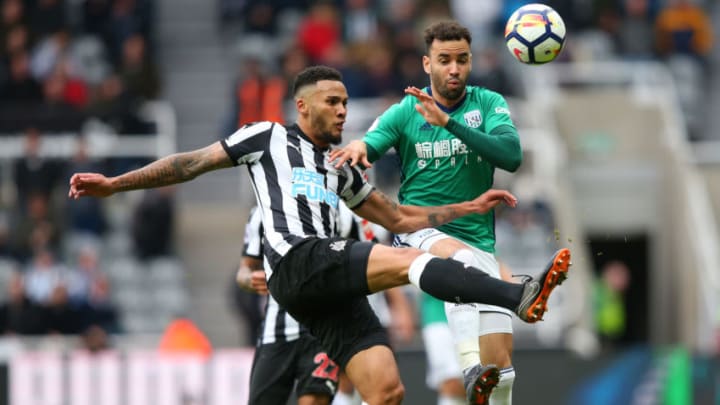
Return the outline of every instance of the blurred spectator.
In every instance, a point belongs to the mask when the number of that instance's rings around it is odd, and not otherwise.
[[[72,334],[79,334],[87,327],[88,319],[82,309],[72,305],[69,299],[68,291],[65,284],[60,283],[53,287],[49,297],[45,304],[47,312],[47,325],[50,333],[63,334],[63,335]]]
[[[8,79],[0,88],[0,108],[4,109],[13,104],[19,103],[23,104],[30,103],[38,103],[42,101],[43,96],[41,84],[32,75],[30,69],[30,60],[29,56],[26,52],[20,51],[10,56],[9,64],[10,66]]]
[[[393,64],[393,55],[390,49],[382,44],[369,44],[369,49],[366,55],[364,67],[367,73],[367,81],[364,83],[365,91],[364,97],[381,97],[387,95],[392,95],[396,96],[401,94],[405,86],[400,82]]]
[[[503,0],[484,0],[479,2],[475,0],[450,0],[449,5],[453,18],[471,30],[473,51],[495,45],[494,40],[500,36],[494,31],[497,28],[503,6]]]
[[[140,34],[147,39],[150,33],[151,9],[151,5],[149,0],[114,0],[112,3],[108,24],[109,41],[107,45],[110,53],[110,58],[114,65],[120,65],[122,57],[122,47],[126,40],[136,34]]]
[[[92,291],[96,285],[107,282],[106,276],[99,267],[99,261],[97,249],[93,246],[88,244],[80,248],[77,255],[76,267],[68,269],[65,279],[65,283],[69,299],[72,305],[80,307],[88,305]]]
[[[328,52],[341,41],[341,21],[336,8],[331,1],[319,1],[312,6],[300,25],[297,35],[298,45],[308,56],[312,63],[325,63]]]
[[[353,43],[354,42],[368,42],[377,39],[379,17],[373,0],[344,0],[343,16],[344,38],[345,42]]]
[[[412,85],[421,88],[423,88],[429,85],[428,76],[423,70],[422,61],[422,55],[419,50],[415,50],[411,51],[405,51],[397,53],[394,65],[396,66],[398,78],[398,87],[403,89],[407,86]],[[395,96],[399,100],[403,93],[399,91]]]
[[[41,38],[67,28],[66,8],[64,0],[35,0],[29,3],[35,6],[27,10],[30,18],[30,28],[34,35]]]
[[[506,96],[517,96],[518,90],[513,79],[500,59],[499,50],[494,47],[487,47],[477,51],[473,64],[473,69],[471,73],[471,80],[474,84],[488,88]]]
[[[626,264],[622,261],[612,260],[607,263],[601,268],[599,277],[595,283],[593,294],[593,306],[595,314],[595,325],[598,333],[602,341],[609,345],[617,344],[619,340],[623,337],[626,327],[626,318],[625,295],[630,283],[630,272]]]
[[[10,31],[17,26],[26,24],[27,20],[25,12],[25,8],[22,0],[5,0],[1,2],[0,15],[0,43],[4,44],[6,43],[6,39]]]
[[[301,71],[309,65],[308,58],[302,50],[296,47],[289,47],[280,57],[280,74],[286,82],[285,100],[292,100],[293,96],[292,89],[294,77]]]
[[[24,136],[24,155],[16,160],[13,165],[13,175],[18,203],[18,206],[23,208],[27,206],[27,202],[29,194],[40,194],[48,200],[51,196],[53,191],[60,179],[62,164],[44,157],[41,154],[42,138],[41,132],[34,128],[26,128]]]
[[[24,280],[25,292],[27,296],[33,303],[41,305],[48,305],[50,302],[57,286],[63,286],[67,270],[65,266],[56,261],[55,255],[48,249],[38,249],[30,262],[26,267],[24,274]]]
[[[135,208],[133,213],[131,233],[136,254],[139,258],[145,260],[159,256],[170,255],[172,247],[172,237],[174,229],[174,217],[175,213],[174,192],[174,187],[163,187],[158,189],[146,190],[140,202]]]
[[[128,134],[142,134],[151,132],[153,129],[151,124],[141,120],[138,113],[140,106],[140,101],[132,97],[125,87],[123,82],[119,76],[115,75],[110,75],[103,80],[98,87],[94,98],[87,110],[87,114],[91,117],[97,118],[109,126],[115,133]]]
[[[12,250],[15,257],[20,261],[24,261],[33,256],[36,251],[49,249],[56,250],[59,248],[61,237],[61,229],[55,216],[50,207],[50,203],[46,195],[39,193],[32,193],[28,195],[25,211],[19,215],[13,227],[13,233]]]
[[[231,133],[243,125],[254,122],[265,121],[284,122],[284,113],[283,109],[288,85],[284,77],[273,73],[267,66],[263,66],[262,60],[257,57],[248,57],[243,61],[241,73],[234,88],[232,104],[236,107],[231,116],[231,124],[226,132]]]
[[[23,335],[39,335],[44,334],[47,330],[46,325],[46,314],[43,308],[30,300],[25,293],[25,289],[21,273],[14,273],[8,281],[6,294],[2,303],[0,303],[0,335],[16,334]]]
[[[649,0],[624,0],[624,14],[621,20],[618,28],[617,37],[618,52],[625,58],[634,59],[650,59],[653,55],[653,25],[652,16],[650,10]]]
[[[106,47],[111,47],[110,24],[110,17],[112,4],[112,0],[85,0],[82,4],[82,29],[83,33],[92,35],[102,40]]]
[[[0,51],[0,55],[3,63],[9,62],[11,57],[17,54],[26,52],[30,47],[30,35],[26,26],[22,25],[16,25],[10,29],[3,43],[3,47]]]
[[[701,7],[694,4],[692,0],[669,0],[667,4],[658,14],[655,25],[655,34],[656,48],[661,56],[669,56],[675,54],[685,54],[704,59],[711,51],[713,42],[711,22],[709,16]]]
[[[127,91],[131,97],[146,100],[153,100],[158,98],[160,93],[160,79],[157,67],[152,59],[147,52],[145,39],[142,35],[134,34],[126,40],[123,46],[123,54],[122,63],[120,67],[120,76],[125,85]]]
[[[88,235],[94,238],[99,238],[105,233],[108,224],[103,209],[102,201],[98,199],[78,199],[67,202],[66,206],[67,214],[68,230],[75,234],[82,235]],[[102,165],[96,161],[89,158],[87,148],[87,143],[85,137],[79,137],[76,151],[66,170],[64,179],[68,179],[73,173],[92,172],[103,172],[104,170]]]
[[[31,63],[30,69],[34,78],[41,81],[46,79],[50,75],[60,59],[67,53],[70,46],[71,38],[70,33],[65,30],[59,30],[43,38],[32,50]]]

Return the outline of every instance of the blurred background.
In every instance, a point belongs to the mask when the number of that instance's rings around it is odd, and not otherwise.
[[[255,200],[245,169],[214,172],[186,185],[114,196],[109,199],[67,200],[68,176],[78,171],[123,172],[170,153],[198,148],[227,136],[244,123],[262,120],[293,121],[289,90],[294,75],[309,64],[323,63],[340,69],[351,97],[344,141],[360,138],[379,113],[399,99],[406,85],[426,86],[429,82],[422,69],[422,30],[433,21],[455,18],[473,33],[473,70],[470,82],[501,92],[509,102],[526,158],[516,174],[497,172],[495,185],[511,189],[521,200],[517,209],[497,211],[497,254],[513,273],[537,273],[558,246],[573,249],[573,274],[553,298],[552,311],[539,326],[515,323],[515,404],[720,404],[720,95],[719,4],[711,0],[544,0],[562,15],[569,31],[560,60],[544,66],[523,66],[507,52],[502,36],[507,17],[526,0],[0,0],[0,292],[0,404],[244,404],[259,310],[257,299],[235,288],[234,277],[242,249],[244,224]],[[423,341],[417,333],[413,339],[395,343],[409,404],[434,404],[435,396],[425,386]],[[392,154],[369,171],[375,185],[394,194],[400,177]]]

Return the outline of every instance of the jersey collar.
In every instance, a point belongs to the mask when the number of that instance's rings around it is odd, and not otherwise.
[[[468,94],[467,87],[466,85],[466,90],[459,102],[454,105],[455,106],[449,107],[443,106],[443,105],[439,103],[435,100],[436,105],[444,112],[449,114],[457,110],[461,107],[464,102]],[[432,90],[430,86],[428,86],[427,88],[426,86],[427,92],[432,98]]]
[[[297,123],[294,123],[293,126],[300,138],[304,139],[309,142],[312,146],[313,150],[322,152],[326,152],[330,150],[330,146],[329,146],[325,148],[320,147],[314,143],[312,139],[304,133]]]

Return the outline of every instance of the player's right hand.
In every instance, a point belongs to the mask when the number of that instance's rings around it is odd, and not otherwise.
[[[69,182],[70,189],[69,187],[68,197],[75,199],[83,196],[104,197],[112,195],[114,191],[113,191],[111,183],[109,179],[103,175],[98,173],[76,173],[71,178]]]
[[[246,267],[240,267],[236,274],[236,281],[239,287],[248,291],[263,295],[268,295],[268,291],[266,279],[264,270],[251,270]]]
[[[335,149],[330,152],[329,158],[330,162],[336,161],[335,168],[339,169],[347,162],[349,161],[350,166],[355,166],[359,163],[366,169],[371,168],[372,165],[367,158],[367,146],[361,139],[352,141],[342,149]]]

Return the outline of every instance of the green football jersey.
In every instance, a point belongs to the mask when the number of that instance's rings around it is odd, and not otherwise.
[[[479,154],[470,149],[467,145],[444,128],[430,125],[414,108],[419,103],[415,97],[408,95],[398,103],[392,106],[375,121],[363,139],[367,145],[381,156],[391,148],[395,148],[400,158],[402,177],[399,193],[399,202],[410,205],[431,206],[455,203],[473,199],[492,187],[495,167],[481,158]],[[465,98],[450,110],[440,106],[454,121],[489,134],[497,127],[510,126],[515,130],[506,101],[501,95],[489,89],[467,85]],[[474,214],[457,219],[437,228],[448,234],[487,252],[494,253],[494,213]]]

